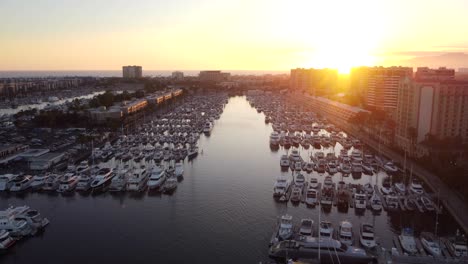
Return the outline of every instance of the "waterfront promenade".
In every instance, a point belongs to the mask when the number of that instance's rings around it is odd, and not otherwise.
[[[465,233],[468,233],[468,206],[465,200],[443,183],[438,176],[419,165],[407,159],[407,167],[413,167],[413,174],[421,178],[436,194],[440,192],[440,200],[444,206],[452,215],[462,228]],[[335,124],[348,134],[357,138],[366,145],[377,152],[379,147],[381,155],[401,164],[404,164],[404,156],[392,150],[383,144],[378,147],[378,142],[370,138],[359,131],[352,124],[346,123]],[[308,102],[304,98],[297,95],[293,95],[288,98],[298,103],[308,105]],[[333,117],[325,116],[329,121],[333,123]]]

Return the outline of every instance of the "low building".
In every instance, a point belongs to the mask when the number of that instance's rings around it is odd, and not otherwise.
[[[10,145],[0,145],[0,164],[3,164],[8,162],[9,161],[14,159],[29,148],[29,146],[28,145],[18,144],[12,144]]]
[[[208,82],[217,83],[225,81],[228,81],[230,78],[230,73],[224,73],[220,71],[200,71],[199,76],[199,81],[202,82]]]
[[[148,106],[148,101],[145,99],[142,99],[138,100],[130,102],[124,102],[123,106],[121,108],[123,113],[126,114],[130,114],[138,112],[144,109]]]
[[[61,161],[62,161],[63,157],[64,157],[64,153],[51,153],[51,152],[40,156],[32,158],[29,161],[29,169],[34,170],[46,170],[50,168]]]
[[[19,154],[19,156],[24,158],[28,160],[30,160],[34,158],[36,158],[49,152],[51,151],[48,149],[29,149]]]
[[[108,119],[121,119],[123,116],[123,112],[121,108],[117,106],[113,106],[108,108],[104,107],[97,108],[93,109],[90,109],[89,112],[91,119],[95,120],[96,121],[104,121]]]
[[[173,80],[180,81],[184,80],[184,73],[179,71],[176,71],[172,72],[171,76]]]

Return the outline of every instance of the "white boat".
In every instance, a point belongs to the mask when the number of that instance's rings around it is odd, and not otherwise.
[[[300,187],[294,186],[292,190],[291,197],[291,202],[300,202],[301,198],[302,189]]]
[[[276,197],[280,197],[286,194],[290,186],[289,187],[290,183],[289,180],[283,177],[278,177],[274,185],[273,192],[273,196]]]
[[[318,200],[318,193],[317,189],[316,189],[309,187],[306,193],[305,202],[308,206],[309,205],[313,206],[317,204]]]
[[[48,178],[46,180],[42,188],[43,191],[55,191],[58,189],[60,181],[62,177],[62,176],[55,174],[50,174]]]
[[[396,167],[392,162],[388,162],[386,163],[385,163],[383,167],[387,173],[392,174],[398,172],[398,167]]]
[[[338,172],[338,170],[336,164],[332,162],[329,162],[327,165],[327,172],[331,175],[332,175]]]
[[[40,213],[36,210],[30,209],[30,207],[28,206],[20,206],[16,207],[11,207],[6,210],[10,210],[10,214],[15,216],[16,220],[23,220],[27,222],[32,228],[36,230],[45,228],[49,223],[49,219],[42,217]]]
[[[394,189],[399,193],[405,195],[406,193],[406,187],[404,183],[402,182],[398,182],[394,184]]]
[[[290,160],[296,162],[300,162],[298,161],[302,162],[303,161],[301,156],[300,155],[299,151],[294,149],[291,153],[289,157]]]
[[[191,159],[195,158],[198,154],[198,147],[194,146],[196,147],[193,147],[188,150],[188,154],[187,155],[189,159]]]
[[[89,172],[90,168],[88,163],[86,160],[81,162],[80,163],[76,168],[75,172],[79,175]]]
[[[279,145],[280,137],[278,133],[279,132],[273,131],[270,136],[270,145],[274,146],[278,146]]]
[[[412,182],[411,180],[410,188],[409,188],[411,193],[418,195],[420,195],[424,194],[424,190],[421,183],[419,181],[415,180],[413,180]]]
[[[300,227],[299,232],[299,234],[305,236],[312,236],[313,231],[313,227],[314,221],[311,219],[303,219],[302,218]]]
[[[314,177],[312,177],[309,182],[309,188],[317,189],[319,186],[318,179]]]
[[[446,244],[450,254],[456,258],[464,258],[468,257],[468,248],[467,241],[465,237],[465,236],[460,234],[459,230],[457,230],[455,237],[448,240]]]
[[[3,174],[5,175],[0,175],[0,191],[8,191],[11,187],[13,185],[13,181],[17,176],[18,175],[10,174]]]
[[[27,236],[33,234],[33,231],[34,233],[33,227],[28,224],[27,221],[23,220],[16,219],[16,215],[14,213],[10,208],[7,209],[2,211],[0,211],[0,230],[7,230],[12,236],[17,237]]]
[[[381,189],[382,194],[387,195],[393,193],[393,189],[390,177],[388,177],[383,180]]]
[[[304,164],[303,170],[304,170],[308,173],[309,173],[313,172],[314,168],[314,163],[312,162],[308,162]]]
[[[96,174],[93,181],[92,181],[90,186],[93,192],[103,191],[104,189],[110,185],[112,179],[115,175],[115,173],[113,173],[113,169],[109,168],[101,168]]]
[[[421,202],[423,205],[425,210],[431,212],[435,210],[435,207],[433,206],[433,202],[428,198],[424,196],[421,196],[420,198]]]
[[[23,191],[31,187],[32,179],[33,177],[29,175],[19,175],[13,180],[13,184],[10,188],[10,191],[15,192]]]
[[[77,185],[80,177],[72,173],[66,173],[62,178],[59,183],[59,188],[58,186],[57,192],[61,192],[61,193],[74,191]]]
[[[177,187],[177,179],[173,177],[169,177],[165,182],[162,187],[162,191],[165,193],[170,193],[174,192]]]
[[[147,168],[138,168],[133,170],[133,175],[128,179],[126,189],[128,191],[135,191],[139,192],[145,189],[148,179],[148,173],[146,169]]]
[[[415,255],[418,251],[416,244],[416,241],[414,237],[413,230],[410,228],[403,228],[401,233],[398,237],[400,243],[403,250],[407,253],[411,255]]]
[[[354,205],[356,209],[361,210],[367,209],[366,208],[367,202],[367,198],[366,194],[362,193],[356,193],[354,197],[355,205]]]
[[[294,184],[296,187],[300,187],[301,189],[304,185],[306,180],[304,176],[300,173],[298,173],[295,177]]]
[[[151,174],[147,183],[148,188],[151,189],[156,189],[161,187],[166,179],[166,174],[164,168],[163,170],[160,166],[156,166],[152,168]]]
[[[211,122],[207,121],[204,126],[203,128],[203,132],[206,134],[207,134],[211,133],[213,126]]]
[[[420,237],[421,243],[426,252],[435,257],[439,257],[442,256],[442,252],[441,248],[440,243],[435,237],[432,233],[426,232],[421,232]]]
[[[362,162],[363,159],[362,152],[358,150],[353,150],[351,154],[351,159],[354,161],[359,163]]]
[[[375,248],[377,244],[376,243],[373,225],[368,223],[363,223],[362,225],[361,223],[360,236],[360,243],[363,247],[367,249],[371,249]]]
[[[4,251],[9,249],[9,248],[15,244],[16,240],[11,237],[9,232],[6,230],[0,230],[0,251]]]
[[[118,169],[116,174],[112,179],[109,187],[109,191],[111,192],[115,192],[124,191],[126,187],[127,182],[131,174],[130,167],[127,165],[122,168]]]
[[[291,238],[293,234],[293,229],[292,216],[290,215],[283,215],[281,218],[279,227],[278,232],[278,236],[280,240],[287,240]]]
[[[351,173],[351,169],[352,169],[350,164],[347,162],[342,162],[340,165],[340,169],[342,174],[346,175]]]
[[[370,199],[369,201],[370,203],[371,208],[373,211],[377,211],[377,212],[382,210],[382,202],[380,196],[375,193],[374,193]]]
[[[352,227],[352,223],[346,220],[341,222],[339,227],[338,234],[338,240],[342,243],[347,245],[350,246],[353,244],[353,232]]]
[[[323,221],[320,222],[319,227],[319,234],[321,239],[332,239],[334,230],[332,225],[331,222],[323,220]]]
[[[89,175],[88,175],[83,174],[79,176],[78,182],[76,188],[77,191],[88,191],[90,188],[92,180],[93,182],[93,177]]]
[[[179,178],[182,177],[183,177],[184,171],[183,164],[181,163],[176,163],[174,168],[175,168],[174,172],[175,176]]]
[[[31,187],[34,191],[35,190],[41,189],[44,184],[46,180],[49,176],[47,174],[45,175],[39,175],[33,176],[33,178],[31,183]]]
[[[288,168],[290,165],[290,161],[288,157],[286,156],[288,155],[282,155],[280,161],[280,166],[283,168]]]
[[[368,183],[364,184],[363,188],[365,192],[368,196],[372,196],[374,192],[374,188],[372,184],[371,183]]]
[[[294,164],[294,167],[292,168],[296,171],[301,171],[302,169],[302,162],[298,161],[294,162],[293,160]]]
[[[392,194],[390,194],[385,196],[385,201],[387,205],[387,210],[390,211],[397,211],[399,208],[399,202],[398,197]]]

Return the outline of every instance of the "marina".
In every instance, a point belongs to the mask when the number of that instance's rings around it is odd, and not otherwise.
[[[201,104],[202,99],[189,100],[164,116],[157,118],[148,117],[133,129],[125,132],[114,141],[94,150],[92,156],[84,163],[78,162],[68,169],[70,173],[78,174],[80,179],[76,184],[72,175],[65,176],[65,172],[44,175],[34,179],[44,180],[42,187],[30,187],[21,192],[1,192],[0,208],[27,203],[48,216],[53,224],[40,236],[18,244],[13,251],[1,257],[6,264],[16,261],[58,263],[69,255],[61,250],[64,233],[70,234],[67,247],[80,247],[85,253],[73,257],[68,263],[83,263],[92,255],[97,262],[115,260],[141,262],[149,257],[165,263],[181,263],[188,259],[194,262],[202,262],[208,256],[224,263],[254,263],[271,261],[266,246],[276,242],[271,239],[282,216],[290,215],[290,225],[285,227],[283,234],[288,242],[305,224],[301,219],[313,219],[312,229],[302,229],[307,234],[319,234],[322,221],[327,221],[331,237],[338,238],[340,227],[352,228],[353,239],[349,246],[356,247],[365,252],[360,242],[361,223],[371,223],[377,244],[388,251],[395,247],[401,259],[407,258],[394,242],[403,227],[411,227],[418,242],[421,232],[433,232],[438,217],[437,236],[448,242],[456,233],[457,224],[446,211],[437,206],[437,195],[427,188],[422,196],[411,192],[399,193],[393,192],[397,206],[390,209],[388,195],[381,193],[386,179],[392,178],[392,186],[406,177],[394,172],[390,163],[377,161],[378,153],[372,153],[356,139],[350,137],[298,106],[291,106],[291,116],[297,117],[284,128],[301,125],[301,132],[291,129],[294,133],[282,133],[281,123],[274,120],[280,112],[288,113],[277,97],[266,97],[264,103],[257,101],[251,106],[252,98],[222,95],[213,96],[211,103]],[[335,249],[340,248],[342,243],[337,240],[324,241],[307,239],[301,242],[312,248],[321,243]],[[134,178],[137,184],[134,192],[120,186]],[[98,253],[102,244],[114,253],[109,257]],[[57,192],[61,183],[71,186],[69,192]],[[71,228],[68,223],[80,218],[88,219]],[[162,174],[171,175],[172,181],[158,182]],[[143,246],[130,248],[125,247],[126,240]],[[164,191],[153,192],[149,186],[161,186]],[[385,253],[374,253],[367,261],[381,257]],[[56,248],[54,260],[49,257],[50,248]],[[310,118],[309,127],[301,122],[300,118]],[[449,242],[442,251],[453,257],[448,248]],[[312,249],[305,257],[317,256]],[[286,181],[276,185],[278,176]],[[37,191],[45,187],[55,191]],[[207,117],[201,117],[201,112],[208,112]],[[183,249],[184,257],[176,254]],[[208,246],[212,250],[202,255]],[[266,107],[277,102],[270,110]],[[142,231],[150,235],[141,237]],[[102,176],[93,184],[98,174]],[[188,125],[182,120],[191,120]],[[416,244],[422,249],[421,241]],[[80,186],[80,181],[88,183]],[[172,230],[178,229],[176,236]],[[194,109],[190,114],[187,108]]]

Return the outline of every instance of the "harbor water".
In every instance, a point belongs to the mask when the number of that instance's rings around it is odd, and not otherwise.
[[[276,203],[272,196],[275,179],[280,175],[291,176],[291,171],[281,171],[279,163],[280,157],[287,150],[270,150],[269,136],[272,131],[271,125],[264,122],[265,116],[250,106],[245,97],[231,97],[220,119],[216,121],[210,137],[202,135],[199,141],[200,154],[192,161],[184,163],[184,178],[173,195],[149,194],[136,195],[127,193],[115,194],[85,195],[78,193],[67,196],[28,192],[22,195],[2,194],[0,201],[0,209],[12,205],[27,205],[40,211],[51,223],[41,235],[22,240],[7,254],[0,257],[0,263],[147,263],[151,261],[159,263],[254,263],[268,260],[268,244],[277,222],[278,217],[286,213],[292,215],[296,224],[303,218],[313,218],[317,227],[320,207],[308,208],[302,203],[297,206],[287,203]],[[393,236],[403,227],[413,227],[417,233],[427,231],[435,232],[435,214],[407,213],[388,213],[384,211],[375,216],[369,209],[360,215],[350,208],[347,213],[341,213],[334,206],[330,212],[323,212],[320,217],[333,223],[336,231],[341,220],[350,220],[354,227],[354,236],[358,236],[360,223],[367,222],[374,224],[379,243],[386,248],[391,248]],[[333,176],[334,182],[381,184],[386,173],[380,172],[371,176],[364,175],[359,179],[343,177],[338,173]],[[444,212],[439,218],[438,235],[453,235],[457,227],[456,222]],[[314,152],[312,148],[308,150],[299,149],[305,161]],[[341,147],[338,143],[335,147],[322,150],[326,153],[334,151],[338,157]],[[313,172],[305,177],[317,177],[320,183],[326,177]]]

